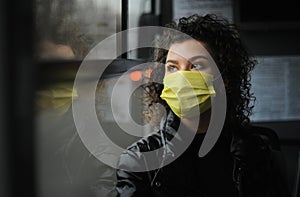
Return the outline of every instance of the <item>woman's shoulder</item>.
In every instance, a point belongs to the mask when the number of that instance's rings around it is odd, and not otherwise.
[[[130,146],[127,147],[127,150],[131,151],[135,151],[146,152],[154,150],[159,148],[162,147],[162,141],[163,143],[161,131],[155,131],[146,136],[144,137],[143,137],[130,145]]]
[[[279,139],[277,133],[273,130],[269,128],[255,125],[252,125],[246,128],[243,128],[242,134],[238,136],[234,136],[231,145],[231,151],[234,157],[246,163],[251,164],[258,163],[262,161],[267,161],[265,160],[270,159],[270,155],[275,151],[280,151],[280,144]]]
[[[150,170],[148,165],[151,163],[152,164],[156,164],[160,162],[163,150],[159,149],[163,146],[163,142],[162,137],[160,131],[158,131],[150,134],[140,139],[129,146],[127,148],[125,151],[123,151],[119,158],[118,167],[120,169],[121,169],[134,172],[149,171]]]

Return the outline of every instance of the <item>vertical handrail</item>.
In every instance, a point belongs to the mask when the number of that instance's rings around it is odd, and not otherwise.
[[[294,197],[300,197],[300,190],[299,192],[300,188],[300,184],[299,186],[300,182],[300,151],[298,151],[298,160],[297,164],[296,177],[294,188]]]
[[[128,0],[122,0],[121,7],[121,31],[127,30],[128,28],[128,8],[129,10],[128,4]],[[121,45],[120,44],[122,51],[127,51],[120,56],[126,60],[128,56],[127,50],[128,42],[128,40],[127,33],[124,32],[123,34],[122,32]]]

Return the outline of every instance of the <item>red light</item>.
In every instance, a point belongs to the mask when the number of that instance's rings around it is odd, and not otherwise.
[[[142,76],[142,72],[140,71],[134,71],[130,73],[130,79],[133,81],[137,81],[141,80]]]

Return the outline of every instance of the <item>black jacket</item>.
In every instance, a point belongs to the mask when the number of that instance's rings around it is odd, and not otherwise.
[[[232,131],[224,130],[212,150],[204,158],[199,158],[197,153],[204,137],[204,134],[197,135],[187,150],[174,161],[166,165],[163,164],[175,156],[176,148],[171,140],[175,137],[175,143],[184,140],[184,136],[175,136],[177,130],[180,122],[179,118],[170,112],[163,127],[158,131],[147,137],[143,138],[129,147],[126,152],[121,155],[117,172],[117,188],[118,196],[124,197],[131,196],[165,196],[193,196],[206,197],[229,196],[233,197],[237,196],[246,197],[288,197],[290,196],[287,188],[284,165],[280,150],[280,146],[278,138],[275,132],[266,128],[256,127],[252,127],[242,132],[243,135],[233,137]],[[150,161],[138,152],[147,152],[149,151],[155,151],[156,157]],[[157,169],[152,169],[142,172],[136,172],[146,168],[149,164],[162,166]]]

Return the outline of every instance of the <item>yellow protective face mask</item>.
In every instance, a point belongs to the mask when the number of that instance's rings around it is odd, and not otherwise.
[[[213,76],[209,74],[191,71],[177,71],[177,72],[166,75],[163,80],[164,84],[164,88],[160,97],[165,100],[175,114],[180,118],[185,117],[191,117],[196,116],[211,108],[211,102],[210,98],[216,94],[212,84]]]

